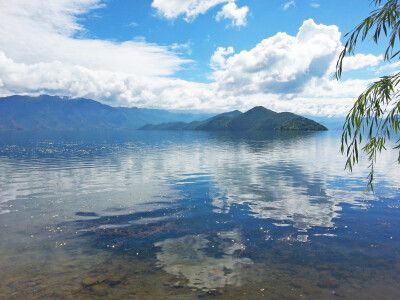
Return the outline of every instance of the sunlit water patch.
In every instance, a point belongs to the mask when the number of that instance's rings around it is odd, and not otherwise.
[[[91,135],[87,133],[32,136],[24,133],[0,134],[0,296],[5,299],[54,298],[71,299],[104,297],[111,299],[189,299],[217,297],[221,299],[338,299],[398,299],[400,295],[399,235],[400,231],[400,175],[395,152],[389,151],[383,153],[376,170],[375,194],[363,193],[366,185],[367,163],[364,159],[352,174],[343,170],[344,160],[339,153],[340,133],[277,133],[245,135],[197,132],[116,132]]]

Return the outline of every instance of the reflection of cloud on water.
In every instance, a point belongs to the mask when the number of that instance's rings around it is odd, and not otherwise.
[[[334,227],[334,219],[338,217],[343,203],[361,207],[374,196],[362,193],[366,183],[361,181],[368,175],[367,163],[361,163],[351,174],[343,170],[344,158],[339,152],[340,136],[333,136],[329,133],[305,135],[295,135],[288,138],[283,135],[267,136],[260,139],[199,133],[178,133],[186,138],[173,139],[174,133],[163,132],[160,136],[155,133],[146,133],[149,137],[149,141],[142,137],[145,142],[140,141],[134,146],[129,143],[100,145],[103,150],[92,155],[68,155],[68,150],[72,151],[76,146],[59,145],[62,154],[40,157],[26,155],[19,159],[9,158],[14,150],[0,157],[0,209],[10,210],[6,202],[12,200],[38,201],[38,206],[49,205],[56,211],[62,210],[67,215],[75,216],[76,211],[90,211],[102,215],[112,215],[168,207],[173,203],[186,198],[187,192],[181,193],[186,184],[202,182],[209,188],[215,213],[228,213],[235,204],[246,205],[253,217],[293,223],[296,228],[303,230],[316,226]],[[377,165],[376,174],[376,185],[377,191],[381,182],[385,182],[385,197],[399,194],[390,187],[400,185],[399,169],[396,164],[396,152],[385,151]],[[39,148],[47,149],[48,145],[43,143]],[[148,202],[155,202],[154,207]],[[151,138],[153,134],[155,142]]]
[[[203,234],[197,235],[190,235],[178,238],[167,239],[157,243],[154,246],[161,247],[161,251],[157,254],[157,258],[164,271],[187,280],[187,286],[202,289],[213,289],[224,286],[228,284],[237,286],[241,284],[240,270],[243,265],[252,263],[250,259],[237,257],[238,252],[242,251],[245,247],[242,243],[240,233],[236,231],[222,232],[212,239]],[[211,256],[209,252],[213,253],[217,252],[215,256]]]
[[[146,171],[146,163],[152,160],[157,161],[153,152],[147,153],[144,148],[139,151],[130,148],[125,144],[115,153],[111,151],[117,146],[110,144],[103,145],[105,155],[92,155],[88,153],[82,156],[72,155],[67,151],[73,151],[75,146],[66,146],[62,143],[57,144],[59,153],[48,156],[40,156],[48,144],[40,142],[39,146],[25,149],[21,145],[19,152],[24,153],[30,151],[34,154],[28,155],[22,155],[17,159],[4,156],[0,156],[0,181],[3,185],[0,189],[0,214],[14,210],[15,205],[11,206],[6,202],[19,200],[29,203],[37,202],[39,207],[45,207],[50,214],[49,207],[54,208],[55,212],[62,211],[66,216],[76,218],[75,211],[95,212],[101,215],[116,215],[125,212],[150,210],[166,206],[179,197],[176,192],[158,178],[156,166]],[[98,145],[93,145],[93,151],[97,150]],[[14,152],[6,152],[10,156],[15,155]]]
[[[225,178],[218,178],[213,197],[214,212],[219,213],[229,213],[232,207],[237,204],[246,205],[251,213],[252,216],[256,218],[278,220],[284,222],[291,222],[298,230],[306,230],[314,226],[325,227],[334,227],[334,218],[338,218],[340,210],[342,210],[341,203],[346,203],[361,207],[367,204],[359,200],[369,199],[373,199],[373,196],[363,195],[359,192],[353,191],[343,191],[333,190],[323,185],[314,187],[314,192],[310,192],[309,185],[314,181],[303,174],[304,186],[295,186],[300,183],[298,178],[292,178],[288,176],[282,178],[277,174],[271,171],[255,186],[247,186]],[[242,173],[240,181],[247,182]],[[307,184],[307,179],[310,180]]]
[[[227,153],[237,164],[226,164],[215,169],[215,185],[211,194],[215,213],[229,213],[235,205],[246,205],[254,218],[279,220],[284,223],[288,222],[301,231],[305,231],[312,227],[334,227],[334,219],[339,217],[343,203],[359,207],[364,207],[368,204],[363,200],[372,200],[377,198],[371,194],[364,194],[361,189],[363,185],[360,179],[360,173],[349,174],[343,170],[343,159],[337,150],[337,139],[314,136],[303,139],[287,140],[279,139],[247,143],[248,149],[240,149],[234,154]]]

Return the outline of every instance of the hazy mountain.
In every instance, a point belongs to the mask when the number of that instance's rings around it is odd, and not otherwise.
[[[202,124],[204,122],[198,121],[194,121],[189,123],[181,122],[172,122],[157,124],[147,124],[139,128],[141,130],[195,130],[198,126]]]
[[[138,129],[142,130],[201,130],[203,125],[207,124],[211,124],[214,122],[218,122],[219,119],[223,119],[225,118],[230,119],[230,117],[236,116],[242,114],[242,112],[241,112],[237,110],[234,111],[222,113],[216,116],[214,116],[203,121],[194,121],[189,123],[181,122],[173,122],[157,124],[147,124]]]
[[[207,119],[203,121],[208,121],[215,118],[220,117],[226,116],[228,117],[232,117],[242,114],[242,112],[238,110],[234,110],[234,111],[227,112],[219,114],[215,116],[213,116],[208,119]]]
[[[346,117],[320,117],[312,116],[312,119],[317,122],[323,125],[329,129],[330,130],[337,130],[342,131],[343,125],[345,122]],[[304,116],[307,117],[309,116]]]
[[[254,131],[277,130],[304,131],[320,131],[327,130],[326,127],[314,121],[292,113],[287,112],[279,113],[272,111],[261,106],[257,106],[244,113],[241,113],[237,111],[218,115],[202,122],[193,122],[188,124],[183,122],[179,123],[167,123],[156,125],[146,125],[140,128],[143,130],[195,130],[218,131],[224,130],[229,131]]]
[[[210,118],[213,114],[174,113],[164,110],[137,108],[111,107],[92,100],[80,98],[74,99],[63,97],[42,95],[38,97],[20,96],[13,96],[0,98],[0,130],[75,130],[98,129],[136,129],[146,124],[151,123],[173,122],[177,121],[182,122],[191,122],[197,120],[204,120]]]

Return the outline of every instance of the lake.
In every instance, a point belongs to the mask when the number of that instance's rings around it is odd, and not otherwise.
[[[383,152],[376,166],[375,193],[364,193],[367,182],[368,163],[364,158],[351,174],[344,167],[345,158],[339,154],[341,132],[238,134],[199,132],[165,132],[136,131],[126,132],[35,134],[26,132],[0,133],[0,299],[11,299],[285,299],[400,299],[400,169],[396,162],[398,151]]]

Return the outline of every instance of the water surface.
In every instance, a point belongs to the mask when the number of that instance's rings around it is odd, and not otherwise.
[[[199,298],[240,299],[400,299],[400,263],[399,258],[400,218],[400,174],[395,150],[382,153],[376,169],[375,194],[364,193],[368,164],[364,159],[352,174],[343,170],[344,159],[339,153],[340,132],[239,134],[196,132],[137,132],[39,134],[19,133],[0,133],[0,297],[5,299],[38,298],[81,299],[103,297],[111,299],[195,299]]]

